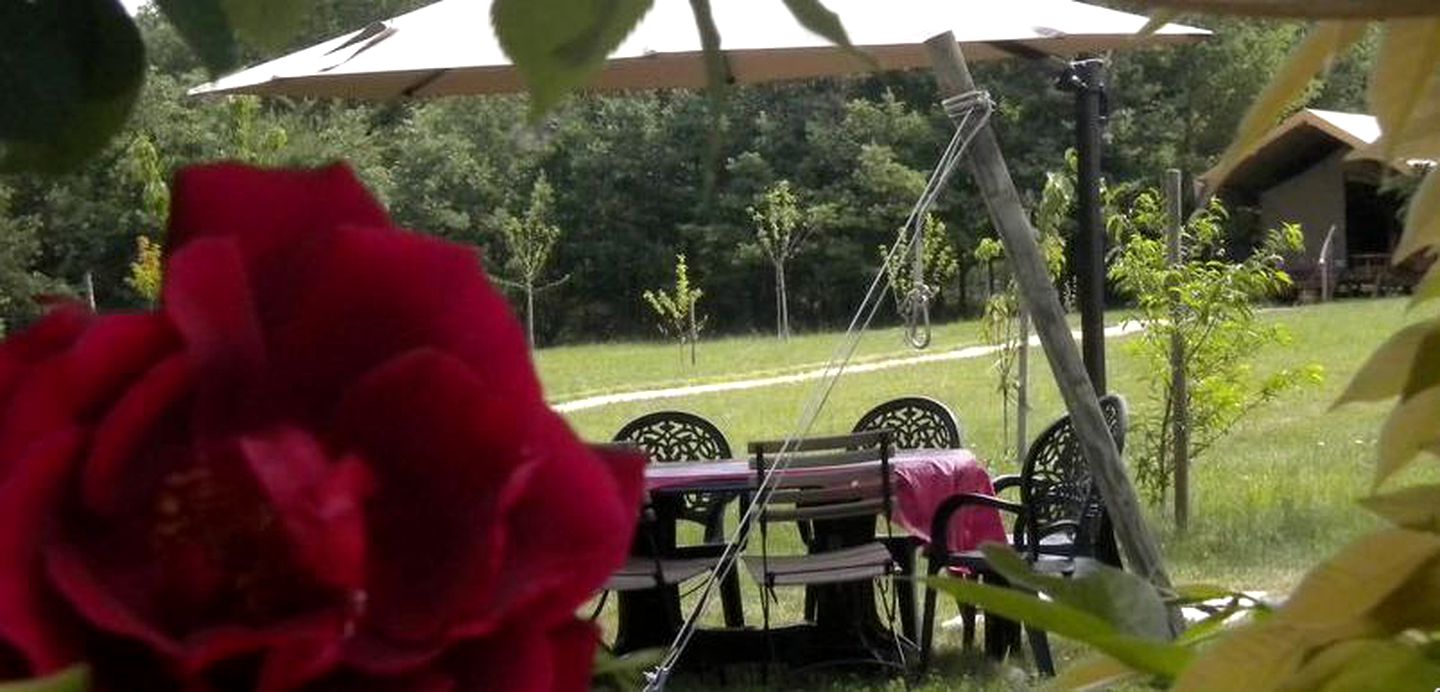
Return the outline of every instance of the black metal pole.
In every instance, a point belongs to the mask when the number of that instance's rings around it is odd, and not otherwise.
[[[1062,81],[1062,87],[1075,91],[1076,145],[1078,162],[1077,197],[1078,228],[1071,254],[1081,323],[1083,360],[1095,391],[1101,394],[1107,392],[1104,334],[1105,280],[1105,230],[1100,190],[1103,146],[1102,137],[1106,106],[1106,73],[1104,60],[1096,58],[1086,58],[1075,61]]]

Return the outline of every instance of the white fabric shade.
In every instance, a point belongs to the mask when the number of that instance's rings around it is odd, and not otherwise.
[[[519,92],[525,88],[490,27],[490,0],[442,0],[434,4],[196,87],[191,94],[241,93],[374,99]],[[854,43],[873,55],[883,69],[911,69],[929,65],[923,41],[947,30],[954,32],[971,61],[1037,54],[1065,56],[1152,44],[1195,41],[1209,34],[1205,30],[1171,23],[1145,38],[1134,35],[1148,22],[1145,17],[1068,0],[827,0],[826,5],[840,15]],[[750,83],[861,73],[867,69],[862,62],[798,25],[780,0],[717,0],[711,5],[735,82]],[[656,0],[654,7],[612,55],[590,88],[605,90],[705,86],[706,80],[702,49],[689,3],[684,0]]]

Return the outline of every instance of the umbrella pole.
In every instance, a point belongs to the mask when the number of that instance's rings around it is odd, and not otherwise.
[[[1078,440],[1102,494],[1131,569],[1163,591],[1170,591],[1171,585],[1158,544],[1143,519],[1135,491],[1128,478],[1098,402],[1097,395],[1067,325],[1057,290],[1050,280],[1033,229],[1023,207],[992,129],[987,124],[978,131],[971,145],[970,160],[974,176],[1002,242],[1020,290],[1021,299],[1032,320],[1072,420]],[[925,41],[943,99],[969,93],[977,89],[954,34],[947,32]],[[1183,626],[1177,610],[1171,609],[1172,629],[1178,633]]]
[[[1106,71],[1104,60],[1092,57],[1073,62],[1062,78],[1061,87],[1075,92],[1076,129],[1078,241],[1072,251],[1082,335],[1082,355],[1087,372],[1097,392],[1107,392],[1103,314],[1105,298],[1104,225],[1100,188],[1101,184],[1102,132],[1103,127]]]

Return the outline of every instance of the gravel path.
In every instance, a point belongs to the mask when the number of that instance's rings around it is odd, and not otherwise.
[[[586,410],[615,404],[657,400],[793,384],[819,379],[826,375],[827,371],[824,367],[785,375],[665,388],[629,391],[575,399],[551,404],[555,411],[565,413]],[[851,365],[844,369],[847,374],[867,373],[921,364],[977,358],[995,353],[1000,347],[991,345],[965,347],[948,351],[934,352]],[[1120,337],[1141,331],[1140,325],[1133,321],[1105,328],[1106,338]],[[1038,336],[1031,336],[1031,346],[1039,346]],[[1079,331],[1074,331],[1074,336],[1079,339]]]

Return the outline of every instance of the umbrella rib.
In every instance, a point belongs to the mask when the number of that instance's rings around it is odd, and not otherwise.
[[[1059,66],[1068,68],[1069,63],[1058,56],[1017,40],[988,41],[986,44],[1008,55],[1020,58],[1045,62],[1052,62]]]
[[[432,84],[449,71],[448,69],[438,69],[429,73],[411,85],[401,90],[401,95],[406,98],[414,97],[418,92]]]

